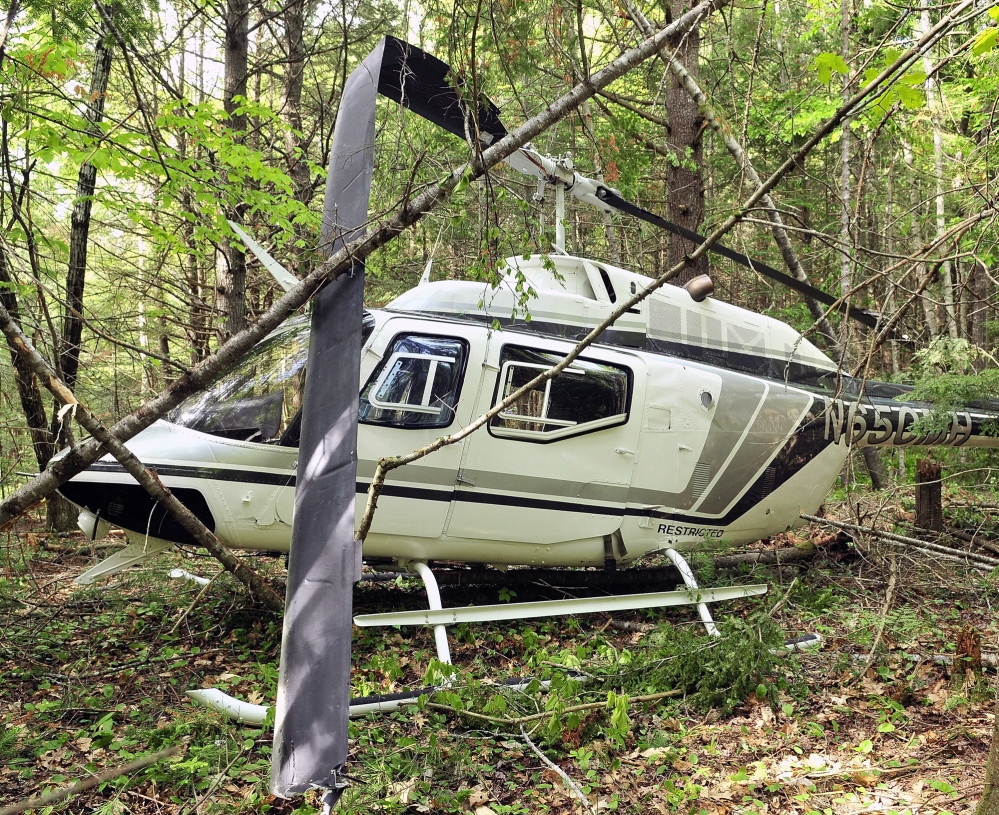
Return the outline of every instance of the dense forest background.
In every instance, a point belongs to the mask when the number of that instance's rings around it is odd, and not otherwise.
[[[942,812],[999,812],[999,745],[995,715],[993,682],[999,540],[993,469],[980,468],[962,486],[948,480],[947,534],[977,549],[960,552],[854,525],[851,542],[832,518],[908,530],[913,504],[906,489],[833,492],[824,519],[771,541],[801,567],[759,551],[697,562],[701,583],[758,580],[775,587],[767,598],[726,605],[722,645],[692,634],[688,612],[457,628],[454,645],[463,680],[420,709],[351,725],[353,786],[343,812],[543,812]],[[486,0],[449,4],[436,0],[96,0],[10,0],[0,15],[0,302],[84,405],[109,426],[202,362],[278,300],[274,282],[242,248],[227,222],[238,222],[300,277],[320,263],[325,166],[344,79],[384,34],[397,35],[445,59],[515,127],[687,9],[679,0]],[[999,396],[996,217],[999,8],[986,2],[739,0],[720,9],[534,140],[538,151],[571,156],[577,168],[654,212],[704,234],[740,213],[724,243],[884,318],[873,332],[721,258],[689,264],[676,281],[710,271],[721,298],[787,321],[859,376],[914,382],[942,404]],[[81,432],[11,346],[0,354],[0,529],[5,533],[0,598],[0,787],[11,802],[112,769],[63,811],[107,813],[316,812],[314,795],[297,810],[266,791],[271,734],[193,708],[184,690],[219,686],[256,703],[274,699],[281,625],[263,591],[248,593],[215,564],[185,551],[121,576],[112,589],[70,585],[105,543],[39,534],[40,514],[7,527],[4,501]],[[536,186],[502,166],[468,184],[368,260],[367,299],[377,307],[416,283],[431,260],[433,277],[489,279],[504,256],[550,251],[555,233],[551,201],[535,202]],[[371,219],[380,220],[469,160],[470,146],[386,102],[379,115]],[[691,246],[639,224],[569,202],[568,250],[656,276],[678,266]],[[431,633],[354,634],[353,694],[390,693],[435,682]],[[401,579],[359,587],[356,607],[374,610],[426,603],[419,584]],[[553,682],[549,691],[509,697],[482,679],[522,672]],[[824,635],[825,651],[777,662],[783,635],[811,629]],[[498,589],[497,600],[550,599],[561,587],[525,581]],[[866,461],[873,478],[905,474],[902,448]],[[165,745],[185,752],[140,772],[113,768]],[[743,212],[757,185],[796,156],[767,199]],[[891,78],[841,118],[845,101],[890,66]],[[167,579],[173,565],[214,573],[208,587]],[[47,525],[72,529],[75,514],[53,501]],[[447,604],[479,602],[485,595],[456,587]],[[265,561],[268,585],[281,586],[283,565]],[[973,467],[978,452],[958,450],[952,459]],[[927,46],[900,66],[897,59],[922,40]],[[563,675],[578,667],[590,684]]]
[[[526,119],[576,83],[685,9],[682,4],[492,2],[472,4],[368,2],[345,3],[166,0],[62,4],[13,0],[0,27],[0,300],[84,404],[106,421],[123,416],[252,320],[275,299],[275,283],[241,249],[225,220],[238,220],[289,269],[305,271],[318,260],[325,162],[344,78],[380,37],[389,32],[438,54],[496,102],[510,126]],[[770,213],[756,207],[725,242],[888,318],[909,341],[899,343],[808,308],[800,296],[722,260],[689,271],[711,271],[720,297],[789,321],[853,369],[878,378],[911,379],[921,371],[971,373],[974,394],[990,390],[986,352],[994,343],[997,259],[994,222],[997,10],[968,6],[899,78],[855,111],[779,183]],[[577,167],[665,217],[703,233],[738,209],[756,185],[807,141],[842,102],[954,9],[950,6],[765,1],[727,6],[671,45],[667,59],[649,61],[605,90],[535,142],[541,151],[571,155]],[[539,209],[527,180],[501,168],[469,186],[369,261],[368,300],[380,305],[415,283],[430,259],[436,277],[487,277],[505,255],[550,250],[554,229],[550,201]],[[468,158],[468,146],[388,104],[380,116],[373,219]],[[0,498],[20,482],[19,471],[37,471],[73,434],[14,355],[0,365]],[[569,250],[656,275],[691,248],[641,225],[569,205]],[[707,117],[667,69],[670,60],[686,68],[713,113]]]

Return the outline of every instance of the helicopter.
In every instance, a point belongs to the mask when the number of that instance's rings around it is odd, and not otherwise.
[[[562,373],[524,395],[493,418],[484,431],[406,466],[385,487],[363,554],[368,563],[386,568],[414,561],[448,561],[506,567],[518,565],[617,568],[667,550],[686,552],[713,541],[735,546],[789,531],[817,510],[840,473],[852,446],[999,446],[999,438],[985,431],[991,414],[986,408],[954,411],[945,430],[917,433],[912,426],[933,412],[930,404],[899,401],[912,387],[853,379],[803,335],[781,321],[715,299],[711,280],[704,275],[681,288],[667,284],[633,307]],[[416,449],[473,420],[561,359],[623,299],[651,286],[654,278],[600,261],[568,255],[560,229],[552,253],[508,258],[496,284],[448,279],[431,282],[430,264],[418,285],[362,319],[356,491],[360,510],[379,459]],[[285,553],[290,549],[309,341],[308,317],[291,318],[207,389],[191,397],[127,445],[225,545],[242,550]],[[80,508],[79,527],[93,540],[115,526],[123,529],[129,545],[76,578],[81,585],[106,577],[193,538],[109,456],[63,485],[60,492]],[[592,203],[597,183],[574,172],[569,161],[540,154],[527,146],[509,163]],[[286,290],[296,279],[236,224],[231,226]],[[534,293],[525,314],[519,294],[526,285]],[[563,223],[564,196],[557,196],[557,224]]]
[[[765,585],[701,590],[682,554],[704,546],[739,545],[791,530],[818,509],[854,447],[927,445],[999,447],[985,406],[953,411],[945,429],[922,433],[916,423],[933,413],[930,404],[899,401],[911,388],[851,378],[807,338],[783,322],[716,299],[710,278],[700,277],[680,288],[601,260],[571,256],[564,247],[565,193],[604,212],[621,211],[698,243],[704,240],[623,199],[618,192],[577,172],[568,158],[543,155],[528,144],[506,163],[556,191],[556,239],[552,252],[508,258],[495,283],[432,279],[429,265],[419,284],[381,308],[361,311],[359,285],[339,279],[320,292],[314,317],[291,318],[213,384],[128,441],[128,448],[229,548],[291,554],[288,606],[304,580],[294,575],[295,553],[330,540],[333,525],[346,544],[305,564],[306,600],[333,597],[337,609],[287,613],[278,706],[274,792],[282,796],[314,787],[340,789],[347,731],[325,732],[315,712],[316,695],[335,688],[330,717],[345,711],[350,632],[341,619],[362,560],[374,568],[413,570],[426,583],[430,610],[358,616],[357,625],[433,624],[440,660],[448,663],[445,623],[681,604],[695,604],[709,633],[718,634],[705,603],[763,593]],[[470,105],[447,64],[388,36],[347,80],[331,154],[324,223],[338,228],[340,245],[365,223],[370,185],[375,95],[386,95],[464,139],[471,132],[485,145],[506,133],[491,102]],[[642,560],[661,553],[675,564],[688,591],[443,610],[430,563],[619,568]],[[80,528],[93,539],[115,526],[123,529],[129,544],[76,578],[85,585],[194,540],[109,456],[61,486],[62,494],[80,508]],[[353,552],[354,504],[362,509],[379,460],[428,445],[504,402],[482,430],[394,471],[361,550]],[[714,250],[876,328],[878,319],[757,261],[717,245]],[[565,359],[579,341],[639,292],[649,292],[555,377],[524,388]],[[322,497],[303,499],[303,487],[323,479],[322,467],[347,485],[348,508]],[[236,224],[232,228],[285,290],[298,281]],[[347,413],[307,410],[311,393],[324,388],[356,412],[356,457],[349,440],[355,420]],[[358,355],[337,352],[343,313],[355,322]],[[328,620],[337,615],[336,654],[323,663]],[[335,582],[319,568],[331,562],[342,566]],[[335,297],[354,303],[336,317]],[[520,294],[533,291],[525,314]]]
[[[947,430],[917,436],[910,427],[932,411],[929,405],[894,401],[906,387],[870,382],[862,389],[811,343],[784,323],[667,283],[559,375],[498,414],[483,431],[403,469],[385,488],[364,551],[366,561],[384,565],[410,560],[471,562],[496,566],[624,566],[667,548],[686,552],[712,540],[738,545],[788,531],[819,508],[853,446],[999,446],[999,439],[982,432],[987,412],[956,411]],[[653,279],[603,262],[554,253],[509,259],[498,286],[457,280],[424,281],[383,308],[365,312],[359,403],[357,496],[361,509],[377,460],[425,445],[457,426],[463,426],[570,352],[578,337],[602,321],[620,295],[648,286]],[[286,553],[291,543],[303,390],[308,368],[309,323],[297,316],[279,328],[209,389],[190,398],[127,445],[228,547]],[[79,525],[92,539],[122,527],[130,544],[77,578],[78,583],[91,583],[192,538],[113,460],[104,459],[62,486],[63,495],[81,508]],[[536,292],[527,315],[517,319],[517,284],[525,280]]]

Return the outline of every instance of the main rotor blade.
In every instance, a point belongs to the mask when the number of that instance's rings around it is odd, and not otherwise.
[[[878,329],[880,321],[877,316],[867,311],[855,307],[809,284],[803,282],[762,262],[754,260],[743,254],[716,243],[709,250],[774,280],[806,296],[831,307],[871,328]],[[602,185],[597,191],[597,195],[600,200],[611,207],[685,239],[697,245],[704,243],[705,237],[667,220],[625,199],[616,192]],[[898,338],[893,332],[890,337]]]
[[[361,545],[354,537],[358,398],[364,277],[364,262],[356,262],[351,273],[332,280],[314,298],[308,370],[322,374],[306,376],[294,522],[276,709],[271,788],[276,797],[290,797],[315,787],[330,790],[333,801],[346,783],[352,590],[361,572]],[[376,95],[386,95],[450,132],[487,144],[506,133],[495,107],[483,99],[471,110],[467,98],[471,96],[445,63],[393,37],[386,36],[348,78],[342,94],[330,156],[323,216],[323,248],[331,254],[362,231],[367,220],[374,162]]]

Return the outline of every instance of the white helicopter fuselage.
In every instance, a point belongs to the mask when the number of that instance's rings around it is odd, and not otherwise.
[[[367,561],[456,561],[496,565],[577,566],[624,564],[665,549],[689,550],[712,542],[735,545],[764,538],[800,525],[800,513],[815,513],[841,470],[851,443],[893,443],[906,428],[891,426],[891,409],[852,408],[832,395],[838,378],[836,365],[792,329],[775,320],[709,298],[697,303],[682,289],[665,285],[620,320],[564,372],[463,440],[390,473],[363,551]],[[543,369],[555,364],[622,299],[651,279],[591,260],[554,256],[513,260],[498,288],[458,280],[422,284],[371,315],[361,361],[356,518],[361,515],[378,459],[410,452],[463,427]],[[228,392],[208,393],[192,408],[182,407],[134,438],[128,445],[229,546],[245,550],[288,551],[291,539],[299,452],[287,429],[300,393],[306,351],[297,358],[257,365],[261,394],[226,401]],[[154,504],[139,501],[136,484],[112,459],[105,459],[66,485],[63,493],[82,507],[81,527],[96,536],[108,523],[124,527],[133,544],[161,546],[186,540]],[[516,319],[518,281],[534,290],[529,321]],[[304,340],[305,323],[271,341],[275,349]],[[967,431],[955,420],[952,445],[969,441],[971,419]]]

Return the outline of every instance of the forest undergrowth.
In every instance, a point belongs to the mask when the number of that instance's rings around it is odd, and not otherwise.
[[[998,624],[992,606],[999,598],[996,576],[923,554],[885,547],[872,537],[848,542],[816,524],[758,547],[816,544],[814,560],[792,566],[713,571],[707,555],[694,558],[704,585],[767,582],[768,595],[714,606],[724,637],[710,641],[690,608],[450,628],[456,676],[449,689],[396,713],[351,721],[350,789],[337,807],[339,812],[544,813],[622,812],[747,813],[964,813],[973,811],[981,790],[992,725]],[[189,700],[184,691],[215,686],[245,701],[268,705],[274,700],[281,626],[279,617],[257,605],[210,559],[181,551],[92,587],[75,586],[72,579],[109,550],[74,537],[50,538],[25,525],[0,540],[0,808],[85,779],[171,745],[180,753],[34,812],[97,813],[101,815],[319,811],[315,797],[283,802],[267,794],[272,729],[231,722]],[[355,629],[352,695],[390,693],[435,683],[446,669],[436,663],[429,629]],[[358,612],[421,607],[426,599],[419,582],[361,583],[354,596]],[[537,583],[498,590],[442,587],[445,605],[564,597],[566,592]],[[825,506],[828,516],[848,520],[877,511],[877,526],[910,535],[908,505],[866,499]],[[948,518],[966,527],[973,522],[980,540],[999,540],[999,519],[957,506],[974,497],[951,491]],[[774,654],[785,636],[815,631],[825,640],[819,650],[787,656]],[[167,576],[176,567],[214,579],[207,587]],[[537,679],[519,692],[501,690],[495,683],[516,675]],[[283,573],[282,559],[254,557],[253,564],[276,577]],[[983,669],[976,663],[975,638],[981,642]]]

